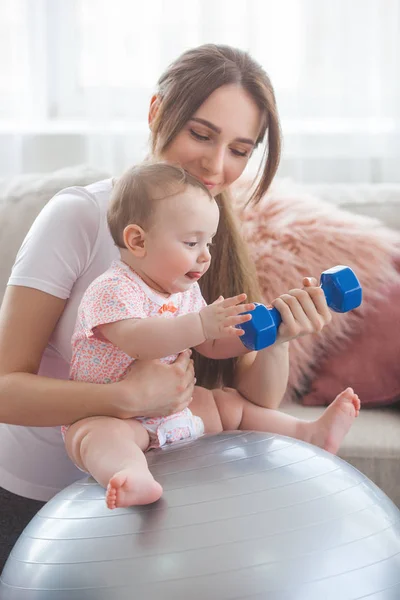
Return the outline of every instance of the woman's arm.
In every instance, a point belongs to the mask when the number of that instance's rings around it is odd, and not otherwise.
[[[276,344],[257,352],[253,352],[241,357],[236,368],[235,379],[235,387],[243,396],[253,403],[266,408],[275,409],[279,407],[287,387],[289,371],[289,344],[287,343]]]
[[[303,289],[294,289],[276,299],[273,303],[274,307],[278,309],[282,318],[282,322],[278,330],[277,340],[275,344],[256,353],[252,353],[242,357],[239,362],[235,377],[236,388],[249,400],[254,403],[267,408],[277,408],[282,400],[287,386],[289,371],[289,341],[307,334],[320,332],[326,324],[330,322],[332,317],[327,305],[324,294],[314,278],[303,278]]]
[[[0,422],[30,426],[52,426],[71,423],[82,418],[95,415],[108,415],[123,418],[142,415],[151,416],[169,414],[187,405],[191,399],[194,383],[193,366],[187,353],[179,357],[174,365],[166,365],[156,362],[144,362],[135,366],[124,380],[114,384],[102,385],[54,379],[36,375],[42,356],[51,334],[65,306],[65,301],[35,289],[19,286],[8,286],[0,311]]]

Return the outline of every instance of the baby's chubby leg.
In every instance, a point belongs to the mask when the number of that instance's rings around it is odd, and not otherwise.
[[[194,395],[191,407],[192,412],[203,419],[206,433],[217,433],[223,430],[251,430],[275,433],[306,441],[323,448],[332,453],[337,452],[343,439],[358,415],[360,407],[360,400],[350,387],[339,394],[318,420],[309,422],[303,421],[279,411],[261,407],[250,402],[235,390],[231,388],[225,388],[209,391],[202,388],[197,388],[198,392]]]
[[[193,414],[203,419],[205,434],[216,434],[223,431],[239,429],[243,414],[243,405],[244,399],[236,390],[228,388],[210,390],[197,386],[194,390],[192,402],[189,406]]]
[[[67,451],[71,459],[82,469],[90,473],[106,490],[106,503],[109,508],[146,504],[156,501],[162,496],[162,486],[155,481],[148,468],[147,462],[143,452],[149,446],[149,434],[141,423],[133,419],[124,420],[110,417],[90,417],[77,422],[70,426],[65,435],[65,442]]]

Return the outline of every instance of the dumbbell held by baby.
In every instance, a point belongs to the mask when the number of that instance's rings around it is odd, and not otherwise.
[[[357,277],[352,269],[348,266],[338,265],[327,270],[322,273],[320,279],[320,285],[325,295],[328,306],[334,311],[342,313],[349,311],[360,306],[362,299],[362,289]],[[255,303],[256,306],[254,310],[249,312],[253,318],[240,326],[245,332],[240,339],[247,348],[251,350],[260,350],[275,343],[279,326],[282,320],[279,311],[274,308],[269,308],[262,304]]]

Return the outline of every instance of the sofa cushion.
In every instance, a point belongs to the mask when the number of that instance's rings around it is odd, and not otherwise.
[[[393,404],[400,401],[400,283],[388,287],[387,296],[372,309],[366,312],[362,328],[347,344],[341,351],[332,353],[322,361],[311,384],[311,390],[302,399],[303,405],[328,405],[341,390],[349,386],[354,388],[362,401],[364,407],[373,407]]]
[[[320,198],[325,201],[357,214],[368,216],[378,219],[387,226],[393,229],[400,230],[400,188],[399,184],[393,183],[376,183],[372,184],[366,183],[321,183],[317,184],[297,184],[299,193],[308,193]],[[292,188],[296,184],[287,182]]]

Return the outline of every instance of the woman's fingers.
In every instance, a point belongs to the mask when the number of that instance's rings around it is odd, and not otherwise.
[[[303,280],[303,286],[306,287],[316,287],[318,286],[317,279],[313,277],[304,277]]]
[[[181,393],[189,386],[194,383],[194,366],[193,361],[190,357],[189,351],[185,351],[180,353],[174,363],[174,367],[178,370],[178,374],[180,378],[179,386],[177,392]]]
[[[311,287],[307,288],[307,292],[310,296],[315,306],[317,311],[323,318],[325,323],[329,323],[332,319],[332,314],[327,304],[325,295],[321,287]]]
[[[324,326],[331,321],[332,316],[327,305],[325,296],[323,290],[319,287],[315,285],[317,279],[313,278],[304,278],[303,283],[303,289],[291,289],[288,294],[284,294],[274,301],[273,305],[281,314],[283,327],[280,325],[280,338],[286,340],[292,339],[308,333],[320,332]]]
[[[282,320],[281,324],[278,331],[278,336],[282,337],[286,340],[293,339],[305,332],[306,326],[304,317],[305,317],[304,313],[298,305],[296,299],[287,294],[276,299],[272,304],[279,312]]]
[[[178,355],[178,356],[174,362],[175,367],[176,367],[182,370],[182,375],[184,375],[189,369],[190,371],[190,365],[194,363],[191,359],[192,350],[186,350],[182,352]]]
[[[178,355],[178,356],[174,363],[175,368],[178,368],[181,372],[180,381],[178,387],[176,400],[171,407],[170,413],[177,412],[184,409],[191,402],[196,381],[194,374],[194,367],[193,360],[190,358],[191,354],[191,350],[186,350]]]
[[[295,315],[298,321],[303,323],[307,327],[306,320],[311,326],[311,331],[320,331],[323,327],[331,318],[330,312],[326,304],[326,300],[322,290],[319,288],[311,287],[303,290],[297,289],[291,290],[290,294],[295,298],[298,304],[297,305],[293,304],[297,309]]]
[[[325,295],[321,287],[317,285],[317,280],[312,277],[305,277],[303,280],[303,285],[307,292],[310,296],[316,308],[318,313],[322,316],[325,322],[328,323],[331,321],[332,317],[331,313],[327,305]]]
[[[192,400],[193,393],[195,384],[195,380],[192,378],[190,382],[181,393],[177,397],[175,405],[171,408],[170,415],[174,412],[178,412],[188,406]]]

